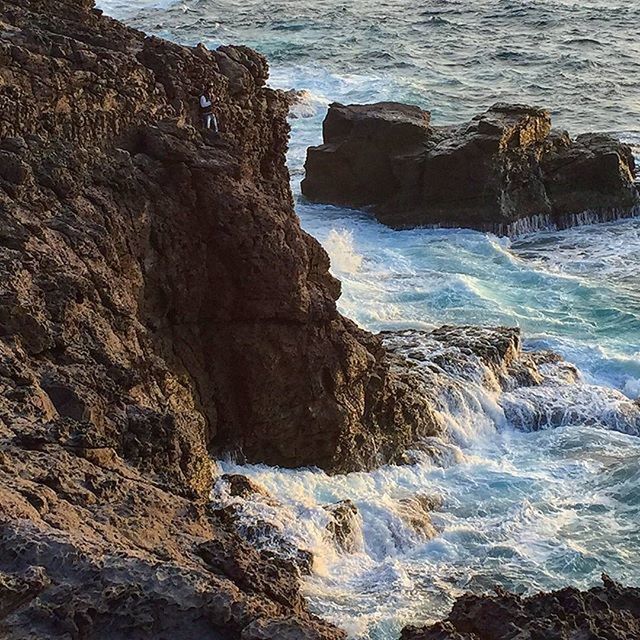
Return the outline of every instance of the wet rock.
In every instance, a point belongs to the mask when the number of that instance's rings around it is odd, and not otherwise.
[[[262,554],[249,545],[238,540],[223,539],[212,540],[199,544],[196,551],[210,570],[231,580],[243,591],[266,594],[275,601],[293,610],[304,610],[304,604],[300,591],[299,577],[289,564],[271,556]]]
[[[525,597],[498,590],[495,595],[476,596],[467,594],[457,600],[447,620],[423,628],[407,627],[402,631],[402,640],[516,640],[535,640],[540,639],[565,640],[605,638],[609,640],[631,640],[640,637],[640,589],[623,587],[605,575],[602,585],[583,592],[573,588]]]
[[[290,109],[289,113],[289,117],[293,119],[313,117],[317,111],[313,103],[313,96],[308,90],[302,89],[292,89],[285,92],[285,96],[289,104]]]
[[[548,196],[553,204],[553,214],[561,220],[561,226],[567,226],[572,214],[584,212],[592,212],[600,215],[603,220],[608,218],[615,219],[617,213],[622,213],[638,205],[637,189],[634,185],[635,161],[631,149],[610,135],[599,133],[591,133],[578,136],[572,142],[564,137],[550,145],[550,151],[541,156],[541,164]]]
[[[374,105],[331,105],[324,126],[324,145],[308,149],[303,193],[311,200],[355,207],[371,206],[379,221],[393,227],[431,226],[468,227],[509,235],[546,226],[566,227],[581,223],[632,215],[639,210],[640,198],[634,183],[634,159],[628,146],[605,134],[586,134],[573,140],[564,132],[552,130],[550,112],[535,107],[498,103],[466,124],[453,127],[431,127],[427,116],[423,129],[416,131],[416,107],[381,103]],[[414,133],[396,138],[389,131],[403,131]]]
[[[435,538],[438,532],[431,520],[431,512],[440,509],[443,503],[442,497],[436,495],[420,494],[400,499],[396,508],[398,515],[417,533],[427,539]]]
[[[358,550],[361,544],[361,535],[358,509],[352,501],[347,499],[322,507],[327,511],[330,516],[330,521],[327,525],[326,529],[331,540],[343,551],[347,553],[353,553]]]
[[[212,492],[213,515],[243,539],[257,549],[280,562],[285,562],[302,575],[311,575],[314,559],[312,552],[295,546],[286,536],[281,523],[283,517],[286,518],[287,508],[269,494],[266,489],[251,479],[239,474],[225,474],[218,479],[214,485]],[[268,518],[272,514],[273,522]]]
[[[265,488],[249,478],[240,474],[224,474],[217,480],[216,485],[222,485],[221,489],[226,489],[231,497],[238,498],[248,499],[253,496],[257,495],[272,501],[273,499]]]
[[[306,176],[302,184],[303,194],[311,200],[351,206],[363,206],[385,201],[399,189],[399,177],[396,170],[397,158],[419,151],[429,135],[430,114],[417,107],[388,102],[369,105],[350,105],[332,104],[323,125],[324,145],[307,150]]]

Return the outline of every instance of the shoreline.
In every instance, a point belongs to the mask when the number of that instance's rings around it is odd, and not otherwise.
[[[219,476],[209,456],[240,451],[251,462],[297,468],[317,465],[330,473],[371,470],[385,464],[410,464],[409,449],[443,436],[438,390],[459,387],[470,361],[497,391],[544,387],[548,368],[563,367],[554,355],[522,353],[520,331],[506,328],[452,327],[379,336],[365,332],[335,310],[341,284],[329,272],[329,257],[301,227],[294,211],[286,164],[288,104],[283,93],[266,88],[267,60],[246,47],[188,48],[140,33],[94,10],[92,0],[13,0],[5,4],[1,41],[6,83],[0,85],[0,269],[3,275],[0,302],[0,630],[9,638],[119,638],[344,640],[344,632],[310,612],[300,587],[313,561],[307,549],[293,547],[260,519],[241,521],[246,496],[258,496],[265,509],[277,509],[273,497],[244,478]],[[325,534],[346,553],[354,544],[354,504],[341,500],[323,505]],[[399,511],[420,536],[434,535],[430,514],[439,504],[422,496],[407,496]],[[203,85],[214,86],[222,136],[198,130],[197,96]],[[608,582],[606,591],[637,604],[640,595]],[[212,506],[209,491],[221,481],[228,503]],[[274,546],[255,544],[266,531]]]

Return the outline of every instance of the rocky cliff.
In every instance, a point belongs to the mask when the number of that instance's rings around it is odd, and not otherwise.
[[[337,314],[340,284],[329,273],[329,258],[317,242],[300,229],[292,204],[285,161],[288,97],[264,87],[269,69],[261,56],[243,47],[186,48],[144,35],[103,16],[88,1],[2,1],[0,112],[0,242],[2,277],[0,318],[4,356],[5,412],[9,428],[15,429],[14,415],[22,416],[20,432],[39,442],[58,442],[77,449],[110,448],[142,469],[198,490],[207,485],[207,450],[236,452],[250,460],[290,466],[313,464],[332,471],[372,467],[384,460],[374,454],[377,438],[394,430],[431,430],[389,371],[388,357],[379,340]],[[222,135],[199,130],[197,99],[203,88],[212,87]]]
[[[409,373],[400,375],[401,357],[388,354],[379,339],[359,329],[335,310],[341,286],[329,273],[329,259],[318,243],[301,230],[293,208],[286,165],[288,97],[265,87],[268,68],[263,57],[245,47],[186,48],[134,31],[102,15],[89,0],[0,0],[0,623],[3,637],[131,638],[136,637],[211,638],[338,638],[344,635],[310,615],[299,592],[299,567],[247,545],[207,504],[212,475],[209,454],[230,451],[249,460],[292,466],[314,464],[331,471],[369,468],[400,455],[416,438],[438,430],[425,399],[413,393]],[[212,86],[221,135],[201,130],[197,108],[200,92]]]
[[[323,126],[324,145],[308,149],[303,193],[311,200],[355,207],[370,207],[381,222],[393,227],[431,226],[466,227],[509,235],[549,227],[562,228],[588,222],[604,221],[633,215],[640,211],[640,199],[634,181],[635,164],[630,148],[606,134],[584,134],[572,140],[566,132],[552,129],[549,111],[521,105],[497,104],[468,123],[449,127],[432,127],[429,113],[418,108],[395,103],[380,103],[371,105],[331,105]]]

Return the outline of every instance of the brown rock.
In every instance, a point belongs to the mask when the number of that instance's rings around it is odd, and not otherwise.
[[[359,514],[357,507],[352,501],[347,499],[323,507],[329,514],[331,519],[326,528],[330,538],[339,548],[347,553],[354,553],[358,548],[360,539]]]
[[[604,134],[587,134],[572,141],[566,133],[552,131],[549,112],[534,107],[498,103],[468,123],[458,127],[429,127],[428,117],[420,133],[416,132],[416,107],[381,103],[376,105],[331,105],[324,126],[324,145],[308,149],[303,193],[311,200],[355,207],[370,206],[379,221],[393,227],[432,226],[469,227],[508,235],[549,225],[560,227],[632,215],[639,210],[640,198],[634,183],[634,160],[629,147]],[[398,131],[413,132],[403,136]]]
[[[605,638],[609,640],[634,640],[640,636],[640,589],[623,587],[603,574],[603,585],[583,592],[573,588],[523,597],[498,589],[495,595],[478,596],[468,595],[459,598],[447,620],[425,628],[407,627],[402,632],[401,640],[508,640],[523,639],[574,640],[578,638]]]
[[[350,105],[332,104],[323,125],[324,144],[318,148],[313,147],[308,150],[306,166],[306,176],[302,184],[303,193],[311,200],[354,206],[364,206],[384,202],[393,196],[400,187],[401,178],[396,165],[403,156],[419,152],[429,137],[430,114],[417,107],[387,102],[368,105]]]
[[[436,537],[438,532],[431,520],[431,512],[439,509],[442,505],[442,498],[436,495],[416,494],[416,495],[400,499],[398,502],[397,511],[400,516],[412,529],[425,538],[430,539]]]

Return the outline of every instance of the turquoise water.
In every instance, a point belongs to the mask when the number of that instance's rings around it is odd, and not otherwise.
[[[331,478],[314,470],[284,471],[255,466],[238,469],[261,480],[284,505],[281,509],[251,506],[301,545],[315,550],[316,570],[304,587],[315,610],[347,629],[354,638],[390,640],[405,623],[434,619],[445,614],[454,597],[466,590],[483,591],[498,583],[522,593],[571,583],[583,587],[596,583],[602,570],[629,583],[640,585],[640,438],[613,430],[634,432],[638,425],[632,418],[621,428],[617,421],[640,392],[640,219],[538,234],[512,241],[468,230],[390,231],[362,213],[304,202],[298,194],[306,147],[320,141],[321,123],[329,101],[358,102],[391,99],[413,102],[431,110],[436,123],[466,119],[498,100],[532,102],[551,108],[555,122],[575,133],[591,130],[612,131],[640,148],[640,45],[637,36],[640,5],[612,0],[428,0],[417,6],[404,0],[375,2],[326,0],[308,3],[281,0],[238,3],[207,0],[104,0],[98,5],[135,26],[188,44],[247,43],[267,54],[272,62],[272,86],[308,90],[293,121],[289,162],[302,225],[322,242],[332,258],[332,271],[344,281],[340,309],[370,330],[432,326],[444,323],[517,325],[523,329],[528,347],[553,348],[578,367],[582,378],[574,390],[547,388],[535,399],[471,387],[465,406],[450,410],[452,438],[441,465],[425,460],[415,465]],[[342,554],[323,536],[326,516],[321,504],[350,497],[360,509],[361,545],[356,553]],[[433,518],[440,535],[428,541],[406,526],[398,514],[398,499],[421,492],[442,494],[445,506]],[[513,406],[535,401],[557,414],[558,405],[570,417],[543,431],[525,434],[515,429]]]

